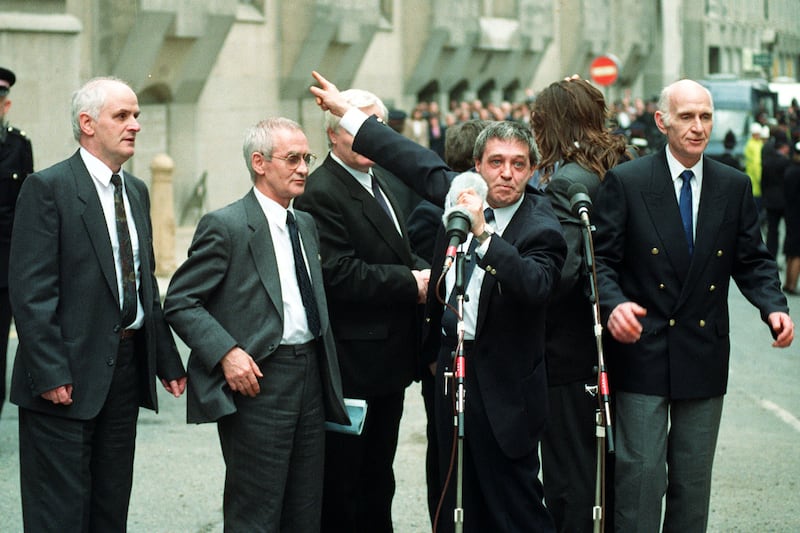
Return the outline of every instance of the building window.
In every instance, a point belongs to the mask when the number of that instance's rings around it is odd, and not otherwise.
[[[499,18],[507,18],[514,19],[518,17],[518,0],[482,0],[482,15],[486,17]]]
[[[380,14],[389,24],[393,24],[393,4],[394,0],[380,0]]]
[[[240,5],[250,6],[256,9],[260,12],[263,12],[264,6],[264,0],[239,0]]]
[[[712,45],[709,49],[709,57],[708,59],[709,63],[708,70],[709,74],[713,74],[721,72],[720,57],[720,48]]]

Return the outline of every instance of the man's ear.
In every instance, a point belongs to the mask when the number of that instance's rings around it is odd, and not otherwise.
[[[82,133],[88,136],[93,136],[95,131],[94,126],[94,120],[85,112],[80,114],[78,120],[80,128]]]

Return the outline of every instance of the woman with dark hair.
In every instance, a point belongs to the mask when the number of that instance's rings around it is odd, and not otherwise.
[[[531,115],[531,125],[542,156],[539,168],[540,180],[562,225],[568,245],[568,251],[559,286],[548,308],[546,331],[546,357],[549,385],[550,415],[547,429],[542,441],[542,468],[546,503],[559,531],[580,532],[593,530],[592,509],[594,505],[596,464],[595,410],[598,404],[585,390],[586,384],[596,384],[597,352],[593,324],[592,304],[588,297],[588,282],[583,254],[582,222],[571,211],[569,188],[574,184],[583,184],[593,200],[607,170],[630,157],[624,137],[611,134],[606,126],[607,110],[602,92],[583,79],[568,79],[551,84],[536,96]],[[612,514],[607,507],[605,514],[607,524]]]

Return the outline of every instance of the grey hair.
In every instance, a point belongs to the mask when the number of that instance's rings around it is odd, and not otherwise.
[[[100,112],[105,103],[108,93],[109,82],[115,82],[126,86],[130,88],[129,84],[119,78],[108,76],[110,77],[97,77],[90,80],[72,94],[71,111],[72,125],[73,135],[76,141],[80,141],[82,132],[80,125],[80,114],[85,113],[91,117],[95,121],[99,120]]]
[[[493,139],[497,139],[505,141],[516,141],[528,146],[529,152],[529,158],[531,166],[537,166],[541,158],[539,150],[532,133],[528,126],[514,121],[498,121],[496,122],[491,122],[481,131],[476,140],[473,152],[473,158],[476,160],[481,160],[489,140]]]
[[[357,89],[349,89],[341,92],[341,96],[344,97],[347,103],[359,109],[364,109],[368,107],[375,106],[379,107],[379,118],[386,121],[388,114],[388,109],[379,97],[373,93],[365,90]],[[326,110],[324,118],[324,126],[326,130],[336,131],[339,125],[341,118]],[[327,141],[330,149],[330,140]]]
[[[266,158],[270,158],[274,147],[274,133],[279,130],[296,130],[303,131],[301,126],[293,120],[282,117],[271,117],[263,120],[251,127],[245,132],[245,136],[243,144],[243,155],[252,181],[255,182],[256,175],[253,169],[251,157],[253,153],[258,152],[264,154]]]

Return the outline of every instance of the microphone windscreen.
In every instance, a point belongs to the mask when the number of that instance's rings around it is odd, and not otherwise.
[[[578,193],[585,193],[588,197],[588,190],[583,184],[579,183],[573,183],[568,189],[567,194],[571,199]]]
[[[466,190],[473,189],[485,203],[488,192],[488,187],[483,177],[479,174],[473,171],[466,171],[455,177],[451,183],[449,191],[446,199],[445,208],[456,204],[459,195]]]

